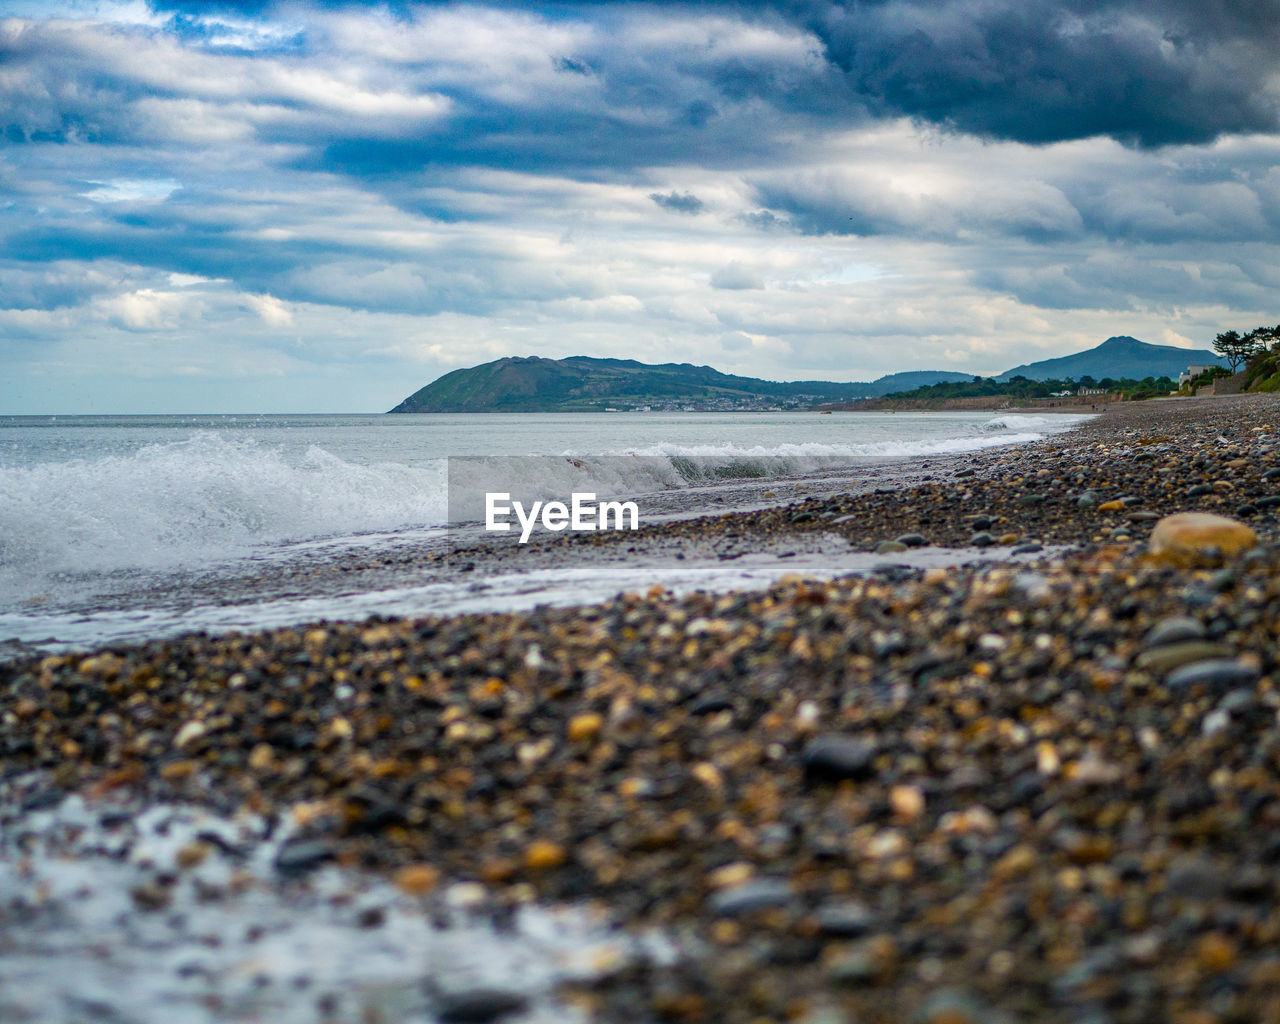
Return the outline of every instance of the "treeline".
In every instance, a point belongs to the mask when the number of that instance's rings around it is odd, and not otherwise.
[[[1262,326],[1242,334],[1232,329],[1216,336],[1212,348],[1230,363],[1233,373],[1243,364],[1245,373],[1243,390],[1250,391],[1275,392],[1280,391],[1280,325],[1272,327]]]
[[[1258,327],[1244,334],[1230,330],[1218,334],[1211,347],[1230,364],[1232,373],[1236,373],[1243,362],[1247,365],[1257,355],[1270,352],[1280,338],[1280,325],[1273,327]]]
[[[1100,389],[1109,393],[1121,393],[1131,400],[1166,395],[1178,386],[1169,376],[1153,377],[1149,376],[1141,380],[1104,377],[1098,381],[1086,374],[1079,379],[1050,379],[1038,381],[1019,375],[1004,381],[976,376],[971,381],[947,382],[924,386],[908,391],[895,393],[886,397],[898,399],[949,399],[1006,395],[1021,400],[1053,397],[1064,392],[1074,395],[1082,388],[1090,390]]]

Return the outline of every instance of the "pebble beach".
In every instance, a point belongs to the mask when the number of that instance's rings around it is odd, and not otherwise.
[[[766,591],[674,596],[657,586],[593,606],[417,619],[384,619],[180,639],[31,658],[0,666],[0,879],[0,981],[16,950],[30,957],[63,895],[41,888],[43,862],[106,855],[132,864],[118,926],[227,905],[245,891],[271,892],[281,907],[328,899],[317,881],[341,870],[365,887],[339,904],[362,943],[416,915],[447,936],[462,911],[522,943],[521,914],[584,907],[601,933],[587,964],[524,984],[520,970],[466,989],[423,977],[395,995],[351,994],[358,976],[284,987],[300,1021],[550,1020],[970,1024],[994,1022],[1280,1022],[1280,659],[1280,398],[1248,395],[1114,405],[1077,428],[1033,443],[936,460],[927,474],[747,512],[658,523],[628,537],[552,538],[532,558],[573,557],[575,547],[697,544],[732,558],[765,545],[832,537],[880,559],[866,574],[786,578]],[[131,858],[156,807],[217,816],[152,858]],[[1184,546],[1161,544],[1165,517],[1189,511],[1227,517],[1232,528]],[[251,1020],[262,1007],[219,997],[231,984],[221,975],[205,984],[190,1020]],[[57,992],[27,997],[11,975],[0,989],[0,1019],[46,1020]],[[972,552],[956,568],[918,568],[910,556],[933,547]],[[159,988],[151,1018],[169,1021]],[[992,549],[1018,556],[979,562]],[[96,1019],[83,1007],[62,1019]]]

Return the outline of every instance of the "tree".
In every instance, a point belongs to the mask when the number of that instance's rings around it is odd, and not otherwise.
[[[1250,340],[1252,347],[1249,354],[1269,349],[1276,341],[1280,340],[1280,326],[1273,327],[1261,326],[1254,329],[1244,336],[1244,340]]]
[[[1217,335],[1212,345],[1213,350],[1229,362],[1233,374],[1238,368],[1239,364],[1248,358],[1260,342],[1254,331],[1242,337],[1237,331],[1229,330]]]

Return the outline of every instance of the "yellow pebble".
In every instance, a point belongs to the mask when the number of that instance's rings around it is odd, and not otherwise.
[[[252,750],[248,759],[249,767],[254,770],[265,770],[272,765],[274,758],[273,748],[268,743],[258,743]]]
[[[691,775],[708,788],[717,792],[723,787],[723,779],[721,774],[714,764],[707,762],[701,762],[692,768]]]
[[[603,727],[604,721],[603,716],[593,711],[575,716],[568,723],[567,733],[570,741],[576,742],[591,739],[598,735]]]
[[[562,865],[567,860],[567,853],[561,845],[549,840],[536,840],[525,849],[525,865],[529,870],[538,871],[548,870]]]
[[[904,822],[912,822],[918,819],[923,812],[925,805],[925,796],[920,787],[913,785],[897,785],[890,790],[889,803],[895,817]]]
[[[713,889],[722,889],[734,887],[744,883],[754,876],[755,868],[749,863],[740,861],[727,864],[708,873],[706,880],[709,887]]]

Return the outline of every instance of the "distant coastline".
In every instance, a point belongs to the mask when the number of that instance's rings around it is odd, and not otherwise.
[[[449,372],[406,398],[389,413],[729,412],[901,408],[938,409],[999,409],[1014,403],[1090,405],[1110,400],[1108,389],[1135,398],[1168,393],[1190,369],[1216,366],[1219,360],[1213,352],[1152,345],[1120,335],[1081,353],[1018,366],[992,378],[945,370],[903,371],[868,382],[796,381],[782,382],[739,376],[688,363],[646,364],[638,361],[577,356],[556,360],[537,357],[509,357]]]

